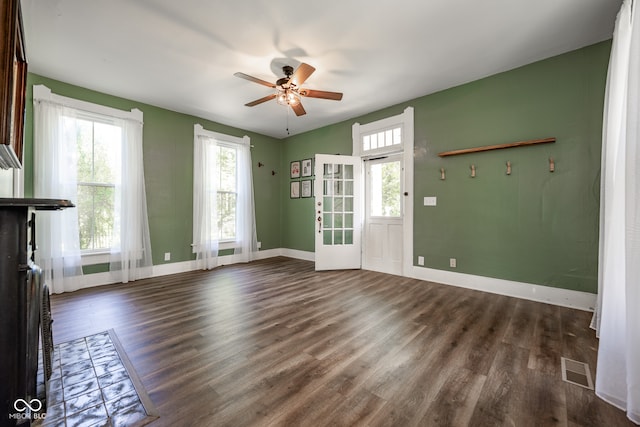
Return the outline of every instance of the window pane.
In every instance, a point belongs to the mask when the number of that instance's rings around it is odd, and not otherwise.
[[[347,179],[353,179],[353,165],[344,165],[344,178]]]
[[[341,214],[336,214],[338,213],[334,214],[334,228],[343,228],[343,215]]]
[[[77,207],[81,250],[108,250],[116,244],[113,240],[115,212],[115,184],[120,181],[121,147],[122,136],[121,127],[85,118],[65,117],[63,120],[64,136],[71,143],[75,142],[77,165],[78,192]]]
[[[402,142],[402,135],[401,128],[400,127],[393,129],[394,138],[394,145],[403,143]]]
[[[113,125],[95,122],[93,133],[94,140],[93,145],[93,182],[102,183],[114,183],[119,181],[118,176],[120,175],[121,141],[121,128]]]
[[[324,164],[323,167],[324,171],[323,172],[324,178],[331,178],[333,174],[333,165],[329,164]]]
[[[77,205],[79,222],[80,244],[80,250],[90,250],[107,249],[111,248],[112,243],[114,220],[114,197],[115,191],[114,187],[110,187],[86,185],[78,185],[78,201]]]
[[[115,211],[114,201],[115,191],[115,187],[94,187],[94,245],[93,249],[108,249],[112,247],[112,241]]]
[[[370,212],[371,216],[379,216],[396,217],[400,216],[401,195],[400,176],[400,161],[381,163],[371,165],[370,174]]]
[[[368,135],[363,137],[363,150],[366,151],[370,150],[370,138]]]
[[[347,212],[353,212],[353,198],[351,197],[345,197],[344,202],[344,211]]]
[[[222,191],[229,191],[233,192],[237,191],[236,168],[236,151],[234,148],[224,147],[219,147],[218,157],[219,171],[220,172],[219,179],[220,184],[219,189]]]
[[[324,180],[323,183],[323,195],[332,195],[333,193],[333,181],[329,180]]]
[[[323,228],[332,228],[332,215],[330,214],[323,214]]]
[[[78,215],[80,240],[80,249],[85,250],[92,249],[93,211],[93,194],[91,187],[82,186],[78,186],[78,190],[76,207]]]
[[[353,185],[354,185],[353,181],[346,181],[344,182],[345,188],[345,195],[350,196],[354,194],[353,189],[354,188]]]
[[[335,230],[334,233],[334,244],[338,245],[339,244],[341,245],[343,242],[343,231],[341,230]]]
[[[337,212],[342,212],[343,210],[343,198],[339,197],[335,197],[337,198],[334,198],[334,211]]]
[[[74,138],[76,142],[77,152],[77,170],[79,182],[93,182],[93,126],[92,122],[84,120],[78,120],[74,118],[65,117],[63,124],[65,127],[65,134],[67,138]]]
[[[323,232],[323,244],[326,245],[332,245],[332,231],[330,230]]]
[[[353,214],[351,213],[346,213],[344,216],[344,228],[353,228]]]
[[[349,245],[353,244],[353,231],[351,230],[345,230],[344,233],[344,244],[349,244]]]
[[[323,207],[324,205],[323,211],[326,212],[331,212],[332,210],[333,205],[332,202],[332,197],[323,197]]]
[[[219,238],[224,240],[227,239],[235,239],[236,231],[236,204],[237,194],[229,192],[218,192],[218,222]]]
[[[385,145],[388,146],[392,145],[393,143],[393,141],[392,130],[387,130],[385,133]]]
[[[333,182],[334,186],[334,195],[342,195],[343,193],[343,182],[340,180],[338,180]]]
[[[335,179],[342,178],[343,171],[342,169],[342,165],[338,164],[334,164],[332,165],[333,177]]]

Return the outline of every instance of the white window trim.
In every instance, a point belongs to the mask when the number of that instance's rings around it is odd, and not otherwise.
[[[240,137],[236,137],[229,135],[207,130],[203,128],[203,126],[199,124],[194,124],[194,132],[196,136],[205,136],[216,139],[218,141],[224,143],[226,142],[229,146],[238,145],[250,146],[250,139],[248,136]]]
[[[134,120],[143,123],[143,112],[136,108],[127,111],[79,100],[72,98],[66,97],[52,93],[50,89],[43,85],[33,85],[33,97],[34,101],[46,101],[62,105],[68,107],[96,114],[129,120]]]
[[[404,170],[402,188],[408,195],[403,197],[403,270],[402,274],[407,275],[413,267],[413,244],[414,170],[414,107],[407,107],[401,114],[362,125],[355,122],[352,127],[352,154],[363,159],[383,154],[402,153]],[[362,147],[362,136],[393,128],[402,126],[402,144],[398,145],[386,146],[382,149],[370,150],[363,154]]]

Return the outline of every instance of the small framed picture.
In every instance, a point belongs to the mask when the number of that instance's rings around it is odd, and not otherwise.
[[[294,199],[296,198],[300,198],[300,181],[292,181],[290,184],[290,198]]]
[[[313,192],[312,191],[312,180],[304,180],[302,181],[301,182],[301,197],[303,198],[307,198],[312,197]]]
[[[310,158],[311,159],[306,159],[302,160],[302,177],[309,177],[313,175],[312,163],[312,159]]]
[[[292,161],[290,165],[290,177],[293,178],[299,178],[300,176],[300,161]]]

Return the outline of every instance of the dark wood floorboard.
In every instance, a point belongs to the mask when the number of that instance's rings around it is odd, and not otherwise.
[[[199,271],[83,290],[52,297],[54,341],[59,343],[114,328],[161,417],[150,426],[442,426],[631,426],[624,413],[596,397],[593,392],[561,381],[560,356],[588,362],[595,378],[598,342],[589,327],[591,313],[529,301],[367,271],[314,272],[313,263],[280,257],[245,264],[221,267],[213,271]]]

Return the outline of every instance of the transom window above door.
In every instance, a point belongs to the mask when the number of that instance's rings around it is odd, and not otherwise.
[[[396,126],[396,127],[380,130],[375,132],[362,135],[361,140],[361,155],[367,155],[379,153],[398,151],[402,150],[402,145],[403,141],[402,134],[402,126]]]

